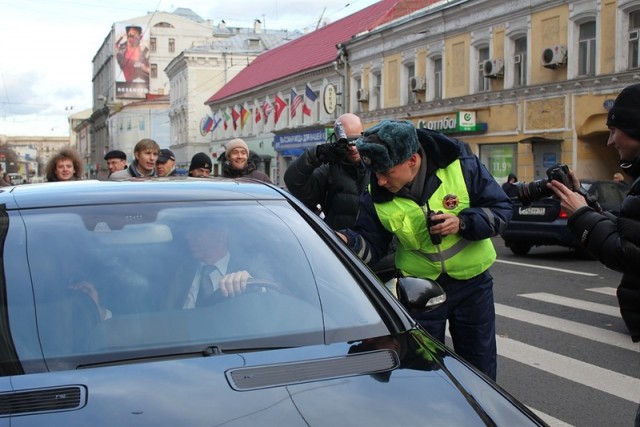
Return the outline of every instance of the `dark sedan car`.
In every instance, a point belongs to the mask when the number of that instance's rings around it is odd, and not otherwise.
[[[514,205],[513,217],[502,235],[506,245],[516,255],[527,255],[533,246],[553,245],[566,247],[575,250],[584,257],[590,257],[583,249],[579,242],[571,233],[567,227],[567,215],[561,209],[559,201],[554,197],[545,197],[528,204],[524,204],[516,198],[513,199]],[[628,190],[628,186],[622,183],[604,180],[583,180],[580,185],[592,196],[596,199],[603,209],[618,215],[622,201]]]
[[[385,426],[433,425],[444,426],[524,426],[545,424],[524,406],[420,329],[400,303],[318,218],[282,190],[261,182],[180,178],[115,182],[86,181],[18,186],[0,192],[3,270],[0,312],[0,367],[0,426],[194,426],[211,425],[334,426],[350,425]],[[208,305],[193,304],[202,263],[211,249],[225,255],[215,265],[224,273]],[[221,292],[223,279],[233,270],[249,272],[248,283],[232,297]],[[411,309],[415,289],[401,284],[398,297]],[[211,231],[221,233],[214,239],[208,237]]]

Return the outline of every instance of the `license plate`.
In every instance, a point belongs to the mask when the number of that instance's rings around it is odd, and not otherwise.
[[[519,209],[519,214],[522,215],[545,215],[545,208],[543,207],[529,207],[525,208],[521,207]]]

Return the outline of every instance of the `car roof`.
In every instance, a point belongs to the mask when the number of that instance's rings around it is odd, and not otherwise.
[[[188,201],[281,199],[286,198],[285,192],[272,185],[253,180],[235,180],[219,178],[170,177],[172,178],[133,178],[129,180],[113,181],[86,180],[82,181],[44,183],[2,188],[0,192],[0,202],[6,210],[63,206],[151,202],[175,202]]]

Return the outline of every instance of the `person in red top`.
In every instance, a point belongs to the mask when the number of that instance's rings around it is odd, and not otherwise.
[[[148,82],[150,69],[149,64],[149,48],[141,46],[142,34],[142,28],[138,26],[126,26],[127,42],[117,43],[117,53],[116,58],[127,82]]]

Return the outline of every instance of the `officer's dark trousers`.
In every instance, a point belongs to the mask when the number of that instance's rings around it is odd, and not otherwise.
[[[483,273],[466,281],[458,281],[446,275],[442,275],[436,280],[443,288],[447,296],[446,302],[435,310],[417,315],[416,320],[435,338],[444,343],[445,335],[446,321],[449,320],[449,329],[455,352],[460,356],[491,378],[496,380],[497,360],[495,321],[495,312],[493,294],[493,281],[489,271]]]

